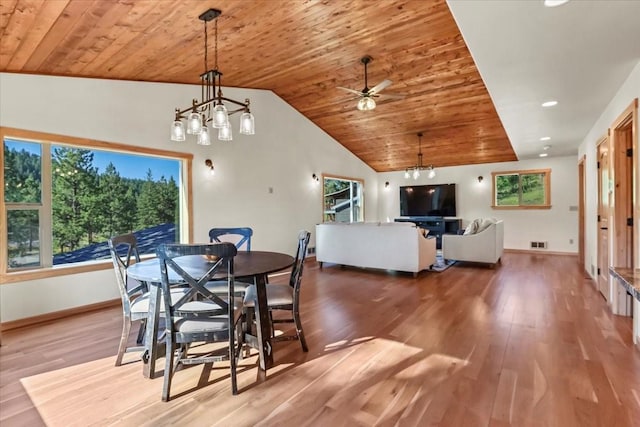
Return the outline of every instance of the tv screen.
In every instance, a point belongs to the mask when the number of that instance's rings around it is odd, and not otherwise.
[[[426,185],[408,186],[400,187],[400,216],[439,216],[456,217],[456,188],[455,184],[438,184],[436,185]]]

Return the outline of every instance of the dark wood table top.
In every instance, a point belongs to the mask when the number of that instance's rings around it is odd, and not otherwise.
[[[235,277],[249,277],[259,275],[264,275],[278,271],[284,270],[292,265],[294,261],[293,257],[287,254],[275,252],[263,251],[251,251],[249,252],[239,251],[234,258],[234,263]],[[161,282],[160,266],[159,259],[154,258],[129,266],[127,270],[127,275],[133,279],[155,283]],[[211,266],[212,262],[201,256],[185,256],[174,259],[187,272],[195,277],[201,277]],[[169,280],[179,282],[179,278],[173,270],[169,269]]]

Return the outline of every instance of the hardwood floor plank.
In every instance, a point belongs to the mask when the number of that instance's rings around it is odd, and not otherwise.
[[[0,353],[0,425],[9,426],[121,425],[310,426],[462,426],[580,426],[599,425],[635,426],[640,418],[640,353],[631,342],[631,319],[612,315],[603,298],[589,281],[585,281],[580,266],[569,258],[509,252],[495,269],[459,264],[441,273],[421,273],[417,278],[400,273],[308,264],[303,280],[301,312],[310,352],[303,353],[298,342],[275,343],[275,366],[264,375],[258,373],[255,354],[240,363],[238,378],[240,394],[231,396],[227,363],[181,369],[174,375],[173,401],[161,403],[162,378],[143,379],[137,354],[126,355],[132,363],[116,368],[114,364],[122,321],[119,307],[114,307],[5,332]],[[272,279],[272,283],[286,283],[286,275]],[[279,325],[280,333],[292,332],[289,325]]]

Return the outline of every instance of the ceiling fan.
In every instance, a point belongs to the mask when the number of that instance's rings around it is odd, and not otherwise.
[[[362,91],[358,91],[353,89],[338,86],[339,89],[359,95],[356,99],[360,98],[357,104],[357,109],[363,111],[373,110],[377,107],[374,98],[401,99],[405,97],[405,95],[395,94],[378,94],[384,89],[392,84],[391,80],[386,79],[381,82],[372,88],[368,87],[367,65],[374,59],[370,56],[366,55],[359,60],[364,66],[364,73],[365,85]]]

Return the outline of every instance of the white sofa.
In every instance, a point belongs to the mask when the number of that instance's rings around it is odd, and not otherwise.
[[[485,263],[494,265],[501,259],[503,252],[503,221],[500,220],[490,224],[486,229],[474,234],[460,235],[448,234],[442,235],[442,244],[443,258],[452,260]]]
[[[430,267],[436,260],[436,241],[434,237],[424,236],[425,231],[408,222],[397,223],[325,223],[316,225],[316,259],[322,268],[322,262],[351,266],[412,272],[415,276],[419,272]]]

